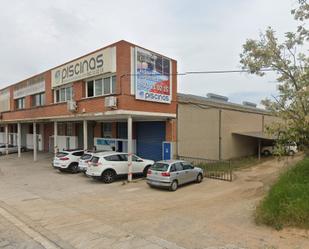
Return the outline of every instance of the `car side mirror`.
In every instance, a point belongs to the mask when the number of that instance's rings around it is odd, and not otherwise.
[[[137,162],[143,162],[143,160],[141,159],[137,159]]]

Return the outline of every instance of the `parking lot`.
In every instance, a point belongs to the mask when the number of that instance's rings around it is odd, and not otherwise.
[[[137,248],[213,248],[285,248],[289,249],[298,248],[309,248],[309,237],[308,233],[294,229],[288,229],[278,232],[262,226],[255,226],[253,214],[256,204],[281,170],[299,157],[290,160],[288,164],[284,161],[272,161],[235,173],[235,181],[231,183],[222,181],[206,179],[200,184],[192,184],[180,188],[175,192],[149,188],[143,179],[139,179],[132,183],[127,184],[121,180],[110,184],[105,184],[86,177],[82,174],[61,173],[51,167],[51,156],[47,154],[39,154],[38,162],[33,162],[31,152],[22,153],[22,158],[18,159],[16,154],[0,157],[0,248]]]

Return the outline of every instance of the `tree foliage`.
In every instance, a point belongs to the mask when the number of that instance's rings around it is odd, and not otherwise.
[[[304,0],[299,2],[297,8],[291,11],[294,18],[299,24],[295,31],[285,33],[283,41],[279,40],[274,30],[269,26],[264,33],[260,34],[259,39],[248,39],[243,46],[243,50],[240,56],[240,61],[242,68],[247,70],[252,74],[263,76],[270,70],[277,72],[278,90],[278,96],[275,96],[271,99],[266,99],[262,101],[263,105],[275,115],[279,117],[281,121],[269,127],[269,131],[278,137],[278,143],[285,143],[288,141],[295,141],[307,148],[309,147],[309,59],[308,55],[309,35],[309,31],[307,27],[307,21],[309,18],[309,4]]]

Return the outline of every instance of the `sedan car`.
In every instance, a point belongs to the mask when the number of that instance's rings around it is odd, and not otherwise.
[[[169,160],[165,161],[159,161],[154,164],[148,171],[147,176],[147,184],[152,187],[158,187],[167,188],[172,191],[176,191],[179,186],[191,182],[195,182],[200,183],[203,179],[203,170],[200,168],[192,166],[191,164],[185,161],[177,160]]]

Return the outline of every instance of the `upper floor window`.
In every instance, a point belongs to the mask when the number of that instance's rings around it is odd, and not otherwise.
[[[39,106],[43,106],[45,103],[45,93],[39,93],[31,96],[32,98],[32,106],[34,107]]]
[[[105,77],[99,78],[92,80],[88,80],[86,83],[86,97],[93,97],[102,96],[106,95],[115,94],[116,90],[116,76],[108,76],[110,77]]]
[[[68,86],[70,87],[64,87],[57,89],[54,90],[54,102],[57,103],[65,102],[69,100],[72,100],[73,93],[73,89],[72,86]]]
[[[25,97],[21,98],[15,100],[16,105],[16,109],[18,110],[23,109],[25,109]]]

